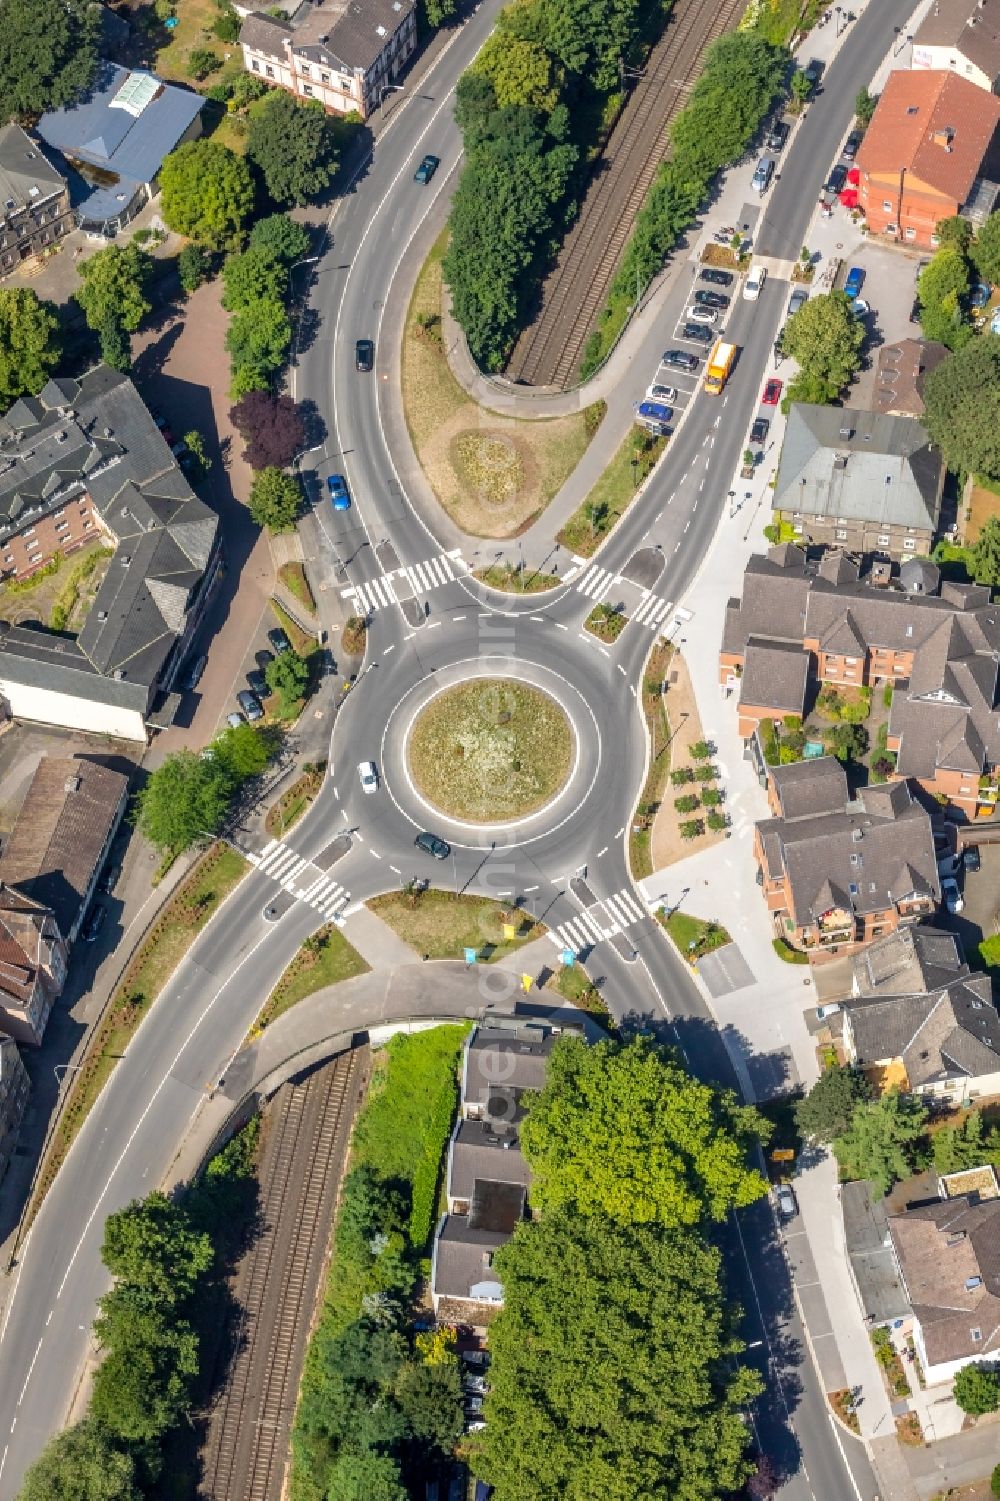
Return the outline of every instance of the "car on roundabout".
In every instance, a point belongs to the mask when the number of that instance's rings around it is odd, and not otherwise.
[[[415,847],[439,860],[447,859],[451,852],[451,846],[444,840],[431,832],[423,831],[417,835],[414,841]]]
[[[377,769],[374,762],[368,760],[359,763],[358,771],[363,792],[369,795],[375,793],[379,786],[379,779]]]

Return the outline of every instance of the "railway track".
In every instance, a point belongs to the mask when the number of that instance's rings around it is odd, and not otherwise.
[[[290,1434],[310,1321],[318,1288],[333,1209],[360,1087],[367,1071],[367,1048],[348,1052],[317,1069],[303,1081],[284,1085],[271,1105],[259,1172],[262,1232],[239,1266],[234,1293],[241,1311],[233,1342],[234,1353],[224,1387],[213,1404],[204,1451],[200,1495],[207,1501],[281,1501]]]
[[[603,305],[638,212],[664,154],[666,125],[682,106],[700,71],[706,47],[735,23],[744,8],[745,0],[677,0],[664,33],[649,57],[644,75],[631,95],[596,166],[578,218],[567,235],[556,262],[542,288],[538,313],[519,338],[506,372],[510,378],[538,386],[568,387],[575,377],[587,338]]]

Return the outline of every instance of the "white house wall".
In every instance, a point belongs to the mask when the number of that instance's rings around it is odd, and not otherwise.
[[[0,678],[0,692],[8,703],[12,717],[40,723],[63,726],[77,730],[110,735],[117,738],[145,742],[147,736],[142,714],[136,711],[39,687]]]
[[[970,62],[954,47],[921,44],[913,46],[911,67],[915,70],[930,70],[949,71],[982,89],[992,93],[993,87],[992,80],[978,67]]]

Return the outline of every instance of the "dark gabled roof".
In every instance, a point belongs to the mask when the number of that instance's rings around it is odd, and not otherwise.
[[[448,1160],[448,1198],[470,1202],[473,1198],[477,1182],[494,1183],[503,1181],[526,1189],[530,1181],[530,1169],[519,1148],[516,1129],[494,1131],[488,1121],[461,1120],[453,1139]]]
[[[772,787],[779,806],[779,816],[785,820],[844,810],[848,804],[848,785],[844,767],[834,756],[825,756],[770,768],[769,772]]]
[[[444,1219],[435,1240],[433,1256],[432,1292],[439,1297],[488,1302],[502,1302],[502,1286],[492,1265],[495,1252],[510,1239],[512,1230],[497,1231],[474,1227],[468,1216],[448,1214]]]
[[[1000,75],[1000,0],[935,0],[914,36],[915,53],[922,47],[943,47],[952,48],[985,74],[994,83]]]
[[[913,995],[934,991],[969,974],[959,939],[954,933],[923,925],[900,928],[875,940],[855,956],[853,963],[853,982],[855,994],[861,997],[879,997]]]
[[[923,394],[926,378],[948,355],[948,349],[940,342],[913,338],[906,338],[895,343],[882,346],[878,353],[873,404],[875,412],[882,415],[891,414],[919,418],[924,412]]]
[[[803,715],[809,668],[809,654],[796,644],[751,637],[746,646],[739,700],[740,705],[764,706],[799,716]]]
[[[372,66],[414,8],[414,0],[329,0],[308,10],[293,35],[293,51],[335,68],[340,67],[351,72],[365,72]]]
[[[845,1003],[859,1065],[868,1066],[902,1060],[910,1087],[923,1086],[961,1075],[972,1079],[1000,1072],[1000,1017],[992,1001],[989,977],[980,974],[967,976],[933,992],[891,997],[873,996],[855,998]]]
[[[287,54],[284,42],[292,37],[293,29],[287,22],[265,14],[255,12],[245,16],[239,34],[239,44],[266,56],[270,56],[280,61],[286,60]]]
[[[47,159],[40,148],[21,127],[14,123],[0,127],[0,223],[8,213],[19,212],[49,198],[66,186],[66,179]]]
[[[465,1052],[463,1080],[463,1102],[484,1108],[499,1124],[514,1123],[521,1113],[516,1101],[524,1090],[540,1090],[544,1084],[548,1057],[558,1035],[549,1028],[523,1023],[516,1026],[500,1026],[487,1020],[476,1026]]]
[[[919,1319],[929,1363],[937,1365],[973,1357],[988,1361],[1000,1354],[1000,1200],[966,1196],[917,1206],[887,1218],[890,1232],[914,1316]]]

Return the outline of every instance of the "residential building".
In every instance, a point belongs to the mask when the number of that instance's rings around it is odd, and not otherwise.
[[[888,587],[861,576],[858,561],[832,552],[814,563],[797,545],[783,544],[748,560],[742,599],[729,600],[720,656],[720,681],[728,691],[739,690],[739,733],[749,739],[761,721],[804,712],[818,683],[850,687],[893,685],[887,748],[897,756],[896,775],[913,780],[970,818],[993,809],[999,793],[995,773],[1000,763],[1000,694],[998,690],[998,655],[1000,651],[1000,606],[992,603],[988,586],[943,580],[932,563],[915,559],[900,568],[900,587]]]
[[[1000,0],[934,0],[913,38],[911,64],[913,70],[949,70],[979,88],[996,93],[1000,84]]]
[[[104,60],[90,89],[73,103],[42,115],[36,131],[66,168],[78,227],[93,235],[113,238],[158,191],[157,179],[165,156],[201,133],[202,95],[164,82],[148,72],[134,71]]]
[[[941,896],[929,815],[914,799],[906,782],[865,787],[850,801],[844,769],[831,757],[773,768],[774,797],[780,806],[793,805],[796,813],[765,820],[756,825],[754,847],[765,902],[773,917],[776,935],[797,948],[845,954],[906,922],[915,922],[932,913]]]
[[[40,1044],[53,1005],[63,986],[66,974],[66,947],[51,909],[42,902],[0,883],[0,1033],[32,1046]]]
[[[1000,1355],[1000,1267],[995,1250],[1000,1239],[1000,1199],[977,1192],[918,1205],[888,1216],[888,1228],[900,1276],[913,1317],[913,1339],[928,1387],[952,1380],[962,1367],[974,1361],[995,1361]]]
[[[0,422],[0,567],[6,577],[24,578],[54,557],[98,540],[114,550],[91,608],[76,638],[23,626],[0,625],[0,694],[12,716],[144,742],[148,728],[170,722],[177,700],[168,694],[220,563],[217,516],[195,496],[130,379],[100,364],[80,379],[51,379],[37,398],[20,398]]]
[[[901,69],[890,73],[871,122],[858,151],[859,203],[871,231],[920,248],[937,248],[936,223],[959,214],[979,226],[992,212],[998,193],[997,181],[1000,170],[1000,99],[953,72],[942,70],[910,71]]]
[[[778,469],[773,501],[775,521],[791,527],[798,541],[899,558],[909,553],[930,552],[938,526],[946,466],[920,423],[910,417],[882,415],[868,410],[793,403],[790,409]]]
[[[849,1269],[866,1323],[886,1324],[910,1317],[911,1311],[901,1279],[889,1232],[886,1199],[875,1191],[871,1182],[861,1181],[843,1183],[839,1191]]]
[[[873,409],[878,414],[919,418],[924,412],[924,389],[926,378],[948,355],[946,347],[939,342],[917,338],[907,338],[892,344],[882,345],[877,354],[875,389],[873,395]]]
[[[283,88],[301,98],[319,100],[328,113],[359,114],[363,120],[378,108],[398,79],[417,46],[416,7],[412,0],[326,0],[320,4],[302,8],[290,22],[257,12],[247,15],[239,36],[246,70],[265,82]]]
[[[36,259],[74,228],[67,181],[46,158],[38,145],[17,124],[7,124],[0,129],[0,278]]]
[[[0,1185],[16,1148],[19,1131],[27,1105],[30,1085],[28,1075],[16,1045],[10,1037],[0,1036]]]
[[[76,939],[124,811],[128,789],[128,777],[118,770],[83,757],[41,757],[13,827],[0,854],[0,880],[53,913],[61,936],[68,946]]]

